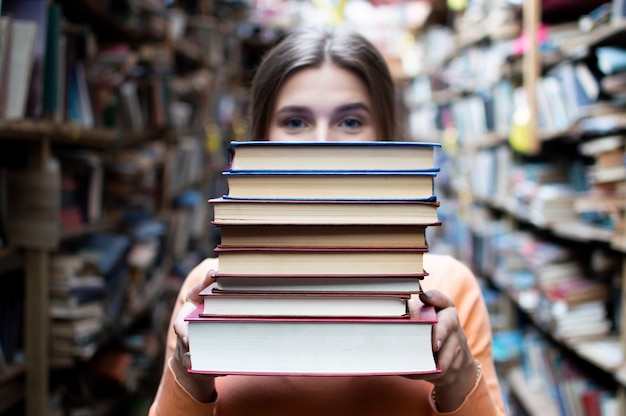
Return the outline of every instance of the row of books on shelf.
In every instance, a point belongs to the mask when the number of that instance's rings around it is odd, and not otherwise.
[[[110,41],[97,36],[85,25],[68,22],[64,16],[63,5],[39,0],[30,2],[27,8],[20,6],[18,1],[11,0],[4,3],[0,20],[0,118],[14,120],[45,117],[59,123],[73,123],[85,129],[108,128],[130,131],[152,130],[174,125],[191,126],[194,121],[194,109],[198,104],[187,93],[184,100],[179,97],[178,90],[170,85],[173,74],[173,52],[164,44],[155,43],[138,48],[128,42]],[[210,76],[194,77],[193,91],[202,94],[210,87]],[[212,40],[211,51],[215,55],[216,44]],[[201,37],[197,37],[196,42],[209,42]],[[219,33],[212,24],[213,32]]]
[[[488,214],[475,212],[474,216],[475,222],[472,226],[475,234],[471,248],[472,263],[476,270],[490,277],[499,288],[510,297],[545,331],[564,343],[576,343],[618,333],[621,323],[621,263],[619,254],[607,248],[598,247],[591,250],[580,244],[541,237],[528,230],[516,230],[504,221],[491,218]]]
[[[51,358],[55,367],[70,366],[77,360],[86,361],[93,357],[103,342],[113,334],[124,333],[123,322],[131,322],[131,317],[121,319],[126,315],[139,312],[133,309],[131,296],[133,292],[146,292],[148,286],[157,279],[157,272],[163,265],[167,227],[165,223],[146,219],[134,225],[129,233],[105,232],[92,233],[71,242],[51,256],[49,275],[49,304],[51,320]]]
[[[473,174],[467,185],[475,198],[493,207],[505,210],[523,220],[571,238],[610,242],[619,248],[623,239],[624,189],[626,185],[626,170],[624,162],[624,135],[610,135],[585,139],[580,142],[570,143],[554,142],[544,150],[544,154],[533,160],[525,160],[516,156],[510,148],[504,145],[477,151],[468,159],[469,167]],[[550,163],[549,158],[555,151],[568,157],[558,157]]]
[[[510,386],[511,402],[517,403],[530,414],[569,415],[593,415],[606,416],[618,414],[619,403],[615,390],[615,386],[601,376],[592,377],[584,371],[580,360],[572,350],[567,354],[544,338],[536,330],[516,330],[513,337],[517,342],[516,346],[510,343],[509,347],[519,350],[519,365],[515,365],[502,376]],[[605,353],[612,350],[600,347],[594,350],[596,355]]]
[[[435,144],[403,142],[344,143],[233,142],[230,146],[229,170],[224,173],[229,186],[228,195],[210,200],[214,210],[213,224],[221,231],[221,243],[214,249],[219,259],[219,271],[213,283],[201,293],[205,301],[188,318],[192,372],[225,374],[299,374],[304,375],[397,374],[438,372],[431,344],[431,327],[436,321],[435,311],[419,302],[420,281],[428,276],[422,257],[427,252],[426,229],[439,224],[437,213],[438,203],[434,194],[434,179],[438,169],[434,164]],[[359,193],[355,188],[368,189]]]
[[[173,201],[176,196],[190,187],[201,184],[206,175],[206,153],[200,138],[187,136],[171,147],[162,141],[150,141],[131,148],[116,149],[106,153],[84,149],[75,150],[65,149],[54,152],[51,165],[47,172],[30,171],[14,168],[0,169],[0,194],[12,195],[4,199],[0,212],[0,246],[15,246],[42,243],[52,247],[61,237],[79,233],[90,227],[113,225],[119,214],[131,210],[141,210],[153,213],[159,212],[163,198]],[[163,181],[167,174],[167,184]]]
[[[481,56],[487,56],[501,63],[487,67],[500,68],[513,53],[511,46],[504,46],[501,40],[486,47],[473,47],[461,54],[446,70],[416,77],[405,91],[405,102],[409,109],[409,124],[411,136],[419,139],[442,133],[447,127],[455,127],[461,141],[469,145],[490,145],[492,136],[507,138],[511,130],[513,115],[528,107],[527,94],[512,78],[496,74],[482,84],[458,85],[459,81],[476,78],[467,75],[467,69],[459,69],[456,61],[480,61],[480,77],[488,76],[489,71],[484,71],[483,59],[470,58],[474,50],[485,50]],[[591,48],[583,58],[565,58],[553,65],[538,79],[535,89],[537,109],[537,128],[542,136],[564,135],[573,131],[585,133],[604,134],[620,130],[624,124],[623,112],[619,103],[625,95],[626,54],[623,49],[609,44]]]

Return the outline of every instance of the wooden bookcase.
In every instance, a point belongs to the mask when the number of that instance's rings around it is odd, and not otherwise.
[[[169,88],[169,103],[158,102],[154,95],[144,99],[142,110],[152,118],[140,128],[129,128],[125,125],[83,125],[81,120],[71,120],[66,107],[61,107],[57,116],[42,111],[10,119],[0,117],[0,150],[6,157],[0,157],[0,168],[12,158],[21,159],[20,170],[29,172],[37,180],[51,177],[50,164],[58,151],[83,150],[98,153],[106,163],[118,152],[158,143],[165,149],[163,159],[155,168],[157,190],[152,194],[154,206],[153,217],[167,222],[185,210],[175,206],[174,197],[190,189],[200,193],[202,202],[208,199],[214,177],[223,169],[225,158],[222,143],[231,138],[221,135],[233,127],[215,121],[215,103],[232,85],[230,78],[240,74],[238,55],[229,56],[224,44],[227,40],[233,46],[232,21],[221,22],[212,16],[212,1],[194,2],[194,10],[183,10],[176,15],[190,16],[179,33],[174,34],[170,23],[175,13],[170,9],[133,9],[131,15],[107,9],[102,2],[95,0],[32,1],[34,8],[46,9],[50,3],[62,8],[61,24],[73,34],[78,30],[89,35],[87,49],[111,43],[128,48],[159,76],[159,81]],[[50,408],[52,394],[49,295],[50,258],[67,242],[93,232],[119,230],[121,213],[108,209],[97,222],[87,223],[65,232],[59,225],[60,202],[51,202],[51,210],[43,212],[49,234],[18,237],[19,243],[12,242],[10,233],[3,229],[0,251],[0,276],[6,264],[18,262],[24,279],[23,358],[17,363],[0,362],[0,414],[21,402],[27,415],[61,414],[62,410],[58,406]],[[122,332],[144,315],[148,315],[165,290],[175,293],[172,279],[168,279],[172,267],[189,246],[188,241],[181,241],[181,251],[168,250],[150,281],[143,286],[131,305],[117,321]],[[207,227],[192,237],[186,232],[178,235],[193,240],[199,250],[211,247]],[[200,37],[189,35],[193,30],[211,31],[211,45],[203,44]],[[12,0],[0,2],[3,13],[18,3]],[[202,156],[202,160],[195,159],[195,170],[189,170],[191,153]],[[3,225],[16,220],[0,209]],[[24,199],[25,207],[29,202],[27,197],[21,193],[6,196],[11,199]],[[170,102],[177,102],[178,113],[170,118]],[[158,112],[163,119],[156,124],[154,113]],[[126,73],[127,79],[133,79],[134,74]],[[29,19],[11,14],[12,18]]]
[[[556,77],[557,70],[571,62],[588,62],[599,48],[623,45],[626,34],[624,17],[615,15],[596,21],[585,18],[588,29],[579,28],[579,19],[600,5],[593,2],[554,2],[524,1],[512,14],[517,16],[518,32],[503,38],[498,27],[490,23],[489,9],[501,7],[503,2],[484,2],[482,20],[464,21],[464,12],[449,12],[455,17],[448,33],[454,44],[444,57],[440,49],[424,59],[429,64],[414,80],[407,94],[407,111],[416,121],[413,138],[419,140],[441,140],[445,151],[441,185],[443,227],[434,245],[441,241],[500,293],[509,330],[534,328],[543,342],[581,366],[583,375],[613,392],[618,408],[616,415],[626,412],[625,376],[626,328],[622,305],[625,299],[626,255],[623,232],[624,210],[620,208],[612,218],[619,225],[611,231],[592,231],[579,221],[547,218],[531,213],[530,203],[538,194],[516,195],[511,180],[520,170],[497,170],[493,166],[506,165],[512,160],[522,165],[540,162],[555,166],[561,163],[573,170],[580,160],[581,149],[584,144],[605,136],[623,136],[626,129],[623,99],[608,93],[588,104],[590,109],[603,108],[607,113],[587,113],[567,119],[568,124],[559,124],[550,119],[557,110],[546,106],[543,86],[546,78]],[[607,337],[595,336],[590,339],[560,337],[547,323],[546,315],[551,306],[544,301],[537,306],[528,306],[537,300],[522,279],[522,275],[506,274],[505,269],[521,268],[506,255],[507,236],[523,232],[584,253],[579,259],[590,272],[586,277],[600,279],[589,252],[610,257],[612,277],[603,281],[610,281],[609,318],[614,324]],[[560,408],[554,395],[547,394],[549,389],[534,388],[519,366],[501,375],[506,389],[524,409],[525,415],[570,414]],[[500,102],[491,102],[495,88],[502,80],[513,84],[519,94],[510,109]],[[568,16],[570,20],[544,23],[548,8],[556,3],[567,4],[564,11],[549,9],[552,18],[560,13]],[[491,120],[484,115],[495,107],[507,108],[508,125],[499,129],[497,112],[489,113]],[[435,36],[425,35],[417,38],[428,48]],[[541,258],[546,252],[537,251],[525,257],[525,261]],[[622,1],[605,7],[623,13]],[[439,37],[442,29],[429,28]],[[521,33],[532,34],[522,41]],[[625,176],[615,181],[626,183]],[[547,379],[551,377],[548,371],[542,375]]]

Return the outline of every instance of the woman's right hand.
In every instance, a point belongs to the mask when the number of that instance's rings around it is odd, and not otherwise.
[[[171,368],[175,374],[176,378],[183,388],[196,400],[203,403],[208,403],[216,400],[217,394],[215,387],[215,376],[203,374],[195,374],[188,371],[191,366],[191,361],[189,352],[188,331],[188,322],[184,319],[199,306],[204,301],[200,293],[201,291],[215,281],[214,276],[216,271],[210,270],[203,279],[199,282],[188,292],[185,302],[178,312],[174,322],[174,331],[177,336],[177,345],[170,361]]]

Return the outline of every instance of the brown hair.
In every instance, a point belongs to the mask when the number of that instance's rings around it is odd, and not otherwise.
[[[251,126],[250,135],[252,140],[266,140],[272,115],[280,88],[289,76],[301,69],[312,67],[320,67],[323,63],[328,62],[350,71],[362,79],[371,97],[378,140],[398,140],[397,133],[394,84],[388,67],[383,57],[373,44],[356,32],[340,28],[309,28],[292,32],[267,53],[257,69],[252,82],[251,115]]]

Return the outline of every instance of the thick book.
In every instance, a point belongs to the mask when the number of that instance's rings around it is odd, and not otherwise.
[[[257,171],[253,172],[224,172],[228,185],[228,198],[292,199],[412,199],[435,200],[434,186],[436,171],[353,172],[332,171],[316,172],[296,171],[290,172],[282,171]]]
[[[227,247],[317,247],[354,248],[375,246],[381,248],[403,247],[408,248],[427,247],[426,233],[426,226],[416,225],[409,226],[401,225],[382,225],[376,224],[360,225],[225,225],[214,223],[219,229],[221,238],[220,247]]]
[[[208,201],[214,206],[214,222],[224,224],[379,224],[430,225],[439,222],[437,210],[439,201],[394,200],[386,201],[362,200],[288,200],[215,198]]]
[[[433,307],[424,305],[414,298],[409,302],[410,317],[393,319],[383,318],[273,318],[231,317],[201,317],[202,305],[186,318],[189,323],[189,343],[191,358],[190,372],[215,374],[345,376],[403,375],[433,373],[440,371],[432,349],[432,325],[438,321]]]
[[[399,276],[395,275],[366,276],[356,275],[313,275],[309,276],[297,275],[270,276],[258,275],[231,275],[219,273],[215,276],[217,281],[214,290],[218,291],[244,293],[264,293],[268,294],[277,293],[331,293],[396,294],[407,294],[418,293],[422,291],[421,282],[429,273]]]
[[[213,250],[219,257],[221,273],[228,274],[287,275],[314,275],[323,274],[376,276],[385,275],[399,275],[420,274],[424,273],[423,264],[423,255],[429,249],[425,247],[417,248],[360,248],[356,249],[348,248],[268,248],[224,247],[218,246]]]
[[[229,149],[229,171],[271,170],[300,171],[340,170],[365,171],[391,171],[432,169],[436,168],[434,154],[435,149],[442,146],[438,143],[418,142],[285,142],[256,141],[252,142],[231,142]]]
[[[7,59],[8,66],[7,71],[6,97],[4,117],[8,119],[20,119],[25,117],[30,84],[33,71],[33,67],[38,27],[36,22],[27,20],[13,19],[10,26],[11,28],[9,51],[9,55]]]
[[[380,317],[395,318],[406,317],[408,313],[407,301],[411,295],[405,294],[379,294],[325,293],[289,292],[274,294],[247,292],[234,292],[214,291],[215,282],[201,292],[203,299],[203,309],[200,316],[217,316],[224,315],[229,316],[318,317]]]

